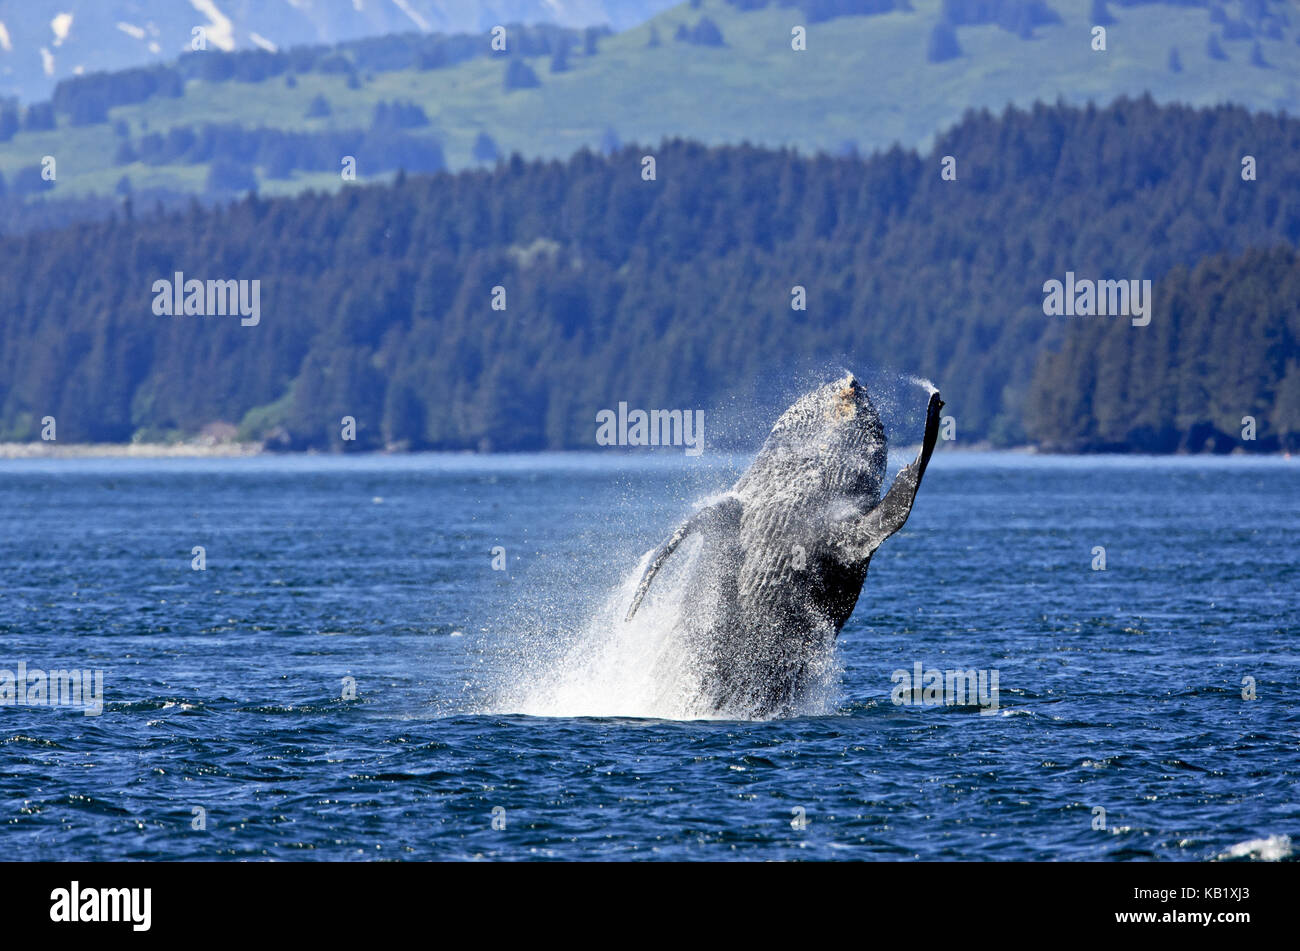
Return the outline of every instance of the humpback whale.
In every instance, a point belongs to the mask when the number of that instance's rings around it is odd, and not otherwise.
[[[680,646],[692,653],[701,693],[715,713],[738,718],[766,718],[790,713],[814,676],[813,660],[828,653],[857,603],[873,552],[906,522],[935,445],[943,403],[937,390],[930,395],[922,449],[916,459],[901,470],[882,498],[887,459],[885,430],[864,386],[850,374],[803,395],[780,416],[753,463],[724,495],[685,520],[651,556],[624,620],[633,619],[661,568],[685,540],[698,536],[701,543],[683,578],[684,608],[675,623]]]

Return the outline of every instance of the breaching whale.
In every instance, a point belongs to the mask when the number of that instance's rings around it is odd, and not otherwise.
[[[922,452],[900,472],[882,499],[887,459],[885,431],[864,387],[851,374],[806,393],[780,416],[753,463],[728,492],[687,519],[651,556],[625,618],[630,622],[666,560],[689,538],[699,535],[702,541],[683,579],[683,606],[676,621],[680,647],[692,653],[702,695],[714,713],[741,718],[764,718],[789,713],[812,679],[811,661],[827,652],[857,603],[873,552],[906,522],[936,441],[943,402],[936,390],[930,395]]]

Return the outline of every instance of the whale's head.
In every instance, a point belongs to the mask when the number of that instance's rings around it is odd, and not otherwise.
[[[755,461],[734,488],[741,495],[762,493],[786,504],[798,504],[802,501],[843,501],[874,506],[879,500],[887,462],[886,438],[882,422],[864,387],[851,373],[806,393],[781,415]]]

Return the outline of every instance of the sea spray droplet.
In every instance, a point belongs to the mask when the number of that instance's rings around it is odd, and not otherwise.
[[[903,378],[909,382],[921,387],[927,391],[927,395],[931,396],[937,393],[938,389],[930,380],[914,375],[909,375]]]

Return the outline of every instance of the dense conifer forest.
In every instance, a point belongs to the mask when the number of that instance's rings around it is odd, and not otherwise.
[[[672,141],[546,162],[509,158],[487,171],[400,176],[390,185],[347,185],[339,192],[160,211],[123,207],[109,220],[0,239],[0,439],[37,440],[43,416],[56,417],[59,441],[163,440],[223,421],[285,448],[543,449],[592,447],[596,411],[618,405],[698,409],[781,391],[793,367],[823,362],[923,374],[941,385],[962,441],[1140,449],[1215,448],[1248,413],[1259,419],[1252,450],[1295,444],[1296,259],[1276,249],[1300,243],[1300,120],[1238,108],[1159,106],[1145,97],[1100,108],[1059,105],[968,115],[923,154],[897,148],[864,159]],[[1153,280],[1153,319],[1145,328],[1115,317],[1058,317],[1043,313],[1044,283],[1070,272],[1092,279]],[[190,279],[260,281],[260,319],[248,327],[236,316],[158,316],[154,285],[179,273]],[[1174,399],[1154,398],[1165,380],[1189,381]],[[340,442],[340,418],[357,419],[357,441]],[[1255,179],[1243,179],[1244,156],[1254,159]]]
[[[1059,352],[1043,354],[1025,410],[1028,433],[1047,447],[1075,451],[1229,451],[1236,448],[1300,451],[1300,258],[1292,247],[1250,251],[1238,257],[1214,256],[1191,269],[1176,267],[1159,286],[1151,325],[1136,329],[1124,321],[1083,320],[1071,331]]]

